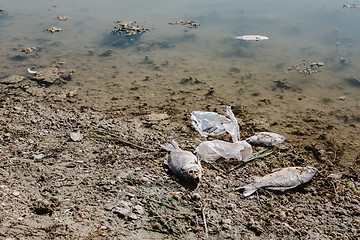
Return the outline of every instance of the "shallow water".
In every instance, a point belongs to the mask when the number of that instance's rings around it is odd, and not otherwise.
[[[325,120],[337,125],[341,129],[350,129],[350,136],[359,126],[359,94],[360,32],[357,25],[360,19],[360,9],[343,8],[343,2],[335,0],[309,1],[282,1],[268,0],[246,1],[162,1],[118,1],[114,0],[98,1],[81,0],[75,1],[15,0],[11,1],[0,1],[0,8],[6,11],[0,18],[0,58],[3,66],[0,71],[0,78],[14,74],[27,75],[27,66],[35,69],[48,66],[59,60],[65,60],[66,66],[77,70],[77,78],[68,87],[76,87],[83,92],[82,99],[105,105],[115,99],[118,105],[140,105],[155,106],[170,102],[184,106],[188,111],[204,109],[210,102],[206,93],[213,90],[218,98],[226,104],[248,106],[254,113],[271,121],[285,121],[297,118],[299,112],[317,111],[317,114],[339,112]],[[111,34],[116,20],[131,20],[151,30],[128,44]],[[319,72],[304,76],[287,68],[304,60],[311,62],[325,62]],[[246,42],[232,39],[232,36],[255,34],[268,36],[269,40],[254,42]],[[196,20],[202,25],[194,30],[185,26],[167,24],[180,19],[187,20]],[[40,47],[38,52],[27,55],[18,52],[21,47]],[[190,76],[199,80],[200,84],[180,84],[181,80]],[[54,26],[64,30],[53,34],[43,30]],[[285,81],[291,88],[283,89],[273,81]],[[55,16],[71,16],[69,21],[58,21]],[[151,64],[142,63],[146,55],[150,58]],[[110,48],[111,56],[100,56]],[[143,81],[148,76],[150,81]]]

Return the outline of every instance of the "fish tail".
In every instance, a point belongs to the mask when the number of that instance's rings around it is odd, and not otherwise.
[[[171,152],[171,151],[178,150],[180,149],[177,143],[173,140],[171,140],[171,143],[162,145],[159,145],[164,149]]]
[[[245,185],[247,186],[240,187],[235,190],[245,189],[244,190],[243,195],[246,197],[251,195],[258,190],[256,189],[258,188],[254,188],[250,185]]]

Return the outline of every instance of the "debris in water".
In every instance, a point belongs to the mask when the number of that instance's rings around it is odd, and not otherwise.
[[[360,6],[355,4],[356,3],[346,3],[348,4],[343,4],[343,8],[360,8]]]
[[[36,74],[37,72],[38,71],[33,71],[29,68],[27,69],[30,74]]]
[[[49,28],[42,31],[48,31],[52,33],[59,32],[63,30],[60,28],[54,27],[50,27],[52,28]]]
[[[185,25],[190,28],[196,28],[200,26],[200,22],[199,24],[196,20],[185,21],[181,20],[176,20],[178,21],[170,22],[168,23],[171,25]]]
[[[37,50],[39,48],[37,47],[30,47],[26,48],[22,48],[18,51],[23,52],[27,54],[32,53],[32,52]]]
[[[68,16],[57,16],[56,18],[60,21],[65,21],[70,19],[70,17]]]
[[[245,35],[243,36],[234,36],[233,39],[236,39],[248,41],[257,41],[270,39],[268,37],[260,35]]]
[[[244,193],[243,193],[245,197],[249,196],[255,192],[260,188],[264,188],[272,190],[284,191],[290,189],[294,188],[311,180],[313,176],[317,173],[317,169],[313,167],[308,166],[306,167],[291,167],[279,169],[275,169],[271,174],[266,175],[262,177],[254,177],[254,182],[248,185],[241,187],[237,188],[236,190],[244,189]]]
[[[275,146],[281,144],[286,140],[285,136],[270,132],[259,132],[255,134],[255,135],[248,138],[245,140],[251,144],[270,147]]]
[[[305,76],[310,75],[310,74],[320,72],[319,68],[324,66],[326,64],[323,62],[313,61],[309,61],[303,60],[301,63],[293,65],[289,67],[288,66],[288,71],[295,69],[296,70],[301,74]]]
[[[137,25],[135,21],[117,21],[117,24],[113,27],[116,29],[112,32],[116,34],[130,36],[138,34],[142,34],[147,31],[149,31],[149,29],[142,26]]]
[[[162,145],[160,146],[171,153],[166,156],[164,163],[169,167],[170,171],[178,177],[188,182],[197,184],[200,182],[202,175],[202,169],[200,161],[194,154],[188,151],[182,150],[173,139],[170,144]]]

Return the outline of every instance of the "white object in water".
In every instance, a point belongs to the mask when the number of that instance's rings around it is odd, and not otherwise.
[[[236,36],[232,38],[237,39],[248,41],[257,41],[270,39],[268,37],[259,35],[245,35],[243,36]]]
[[[33,71],[29,68],[27,69],[30,74],[36,74],[37,72],[38,71]]]

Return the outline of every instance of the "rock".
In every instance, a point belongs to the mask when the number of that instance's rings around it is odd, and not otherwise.
[[[191,201],[199,201],[201,198],[200,194],[196,193],[194,193],[191,197]]]
[[[236,207],[236,205],[232,203],[230,203],[225,207],[229,210],[234,210]]]
[[[72,132],[70,135],[70,137],[73,141],[78,142],[76,141],[81,141],[83,138],[83,134],[79,131],[75,132]]]
[[[14,192],[12,194],[16,197],[20,195],[20,192],[16,191],[12,191]]]
[[[225,219],[221,221],[223,222],[221,223],[229,225],[232,223],[231,219]]]
[[[142,183],[145,183],[150,181],[150,179],[146,177],[142,177],[138,180]]]
[[[57,80],[61,78],[59,69],[55,67],[49,67],[44,69],[43,69],[36,72],[36,75],[33,79],[49,83],[53,83]]]
[[[329,173],[328,178],[339,179],[343,178],[342,177],[342,175],[340,174],[330,174]]]
[[[131,211],[131,208],[127,207],[122,208],[116,207],[113,211],[113,213],[117,215],[122,218],[124,218],[130,215]]]
[[[144,208],[140,205],[135,205],[133,211],[135,214],[143,215],[144,213]]]
[[[39,160],[45,157],[45,155],[43,154],[34,154],[32,157],[34,158],[32,159]]]
[[[138,218],[136,214],[134,213],[130,213],[128,217],[129,220],[137,220]]]

